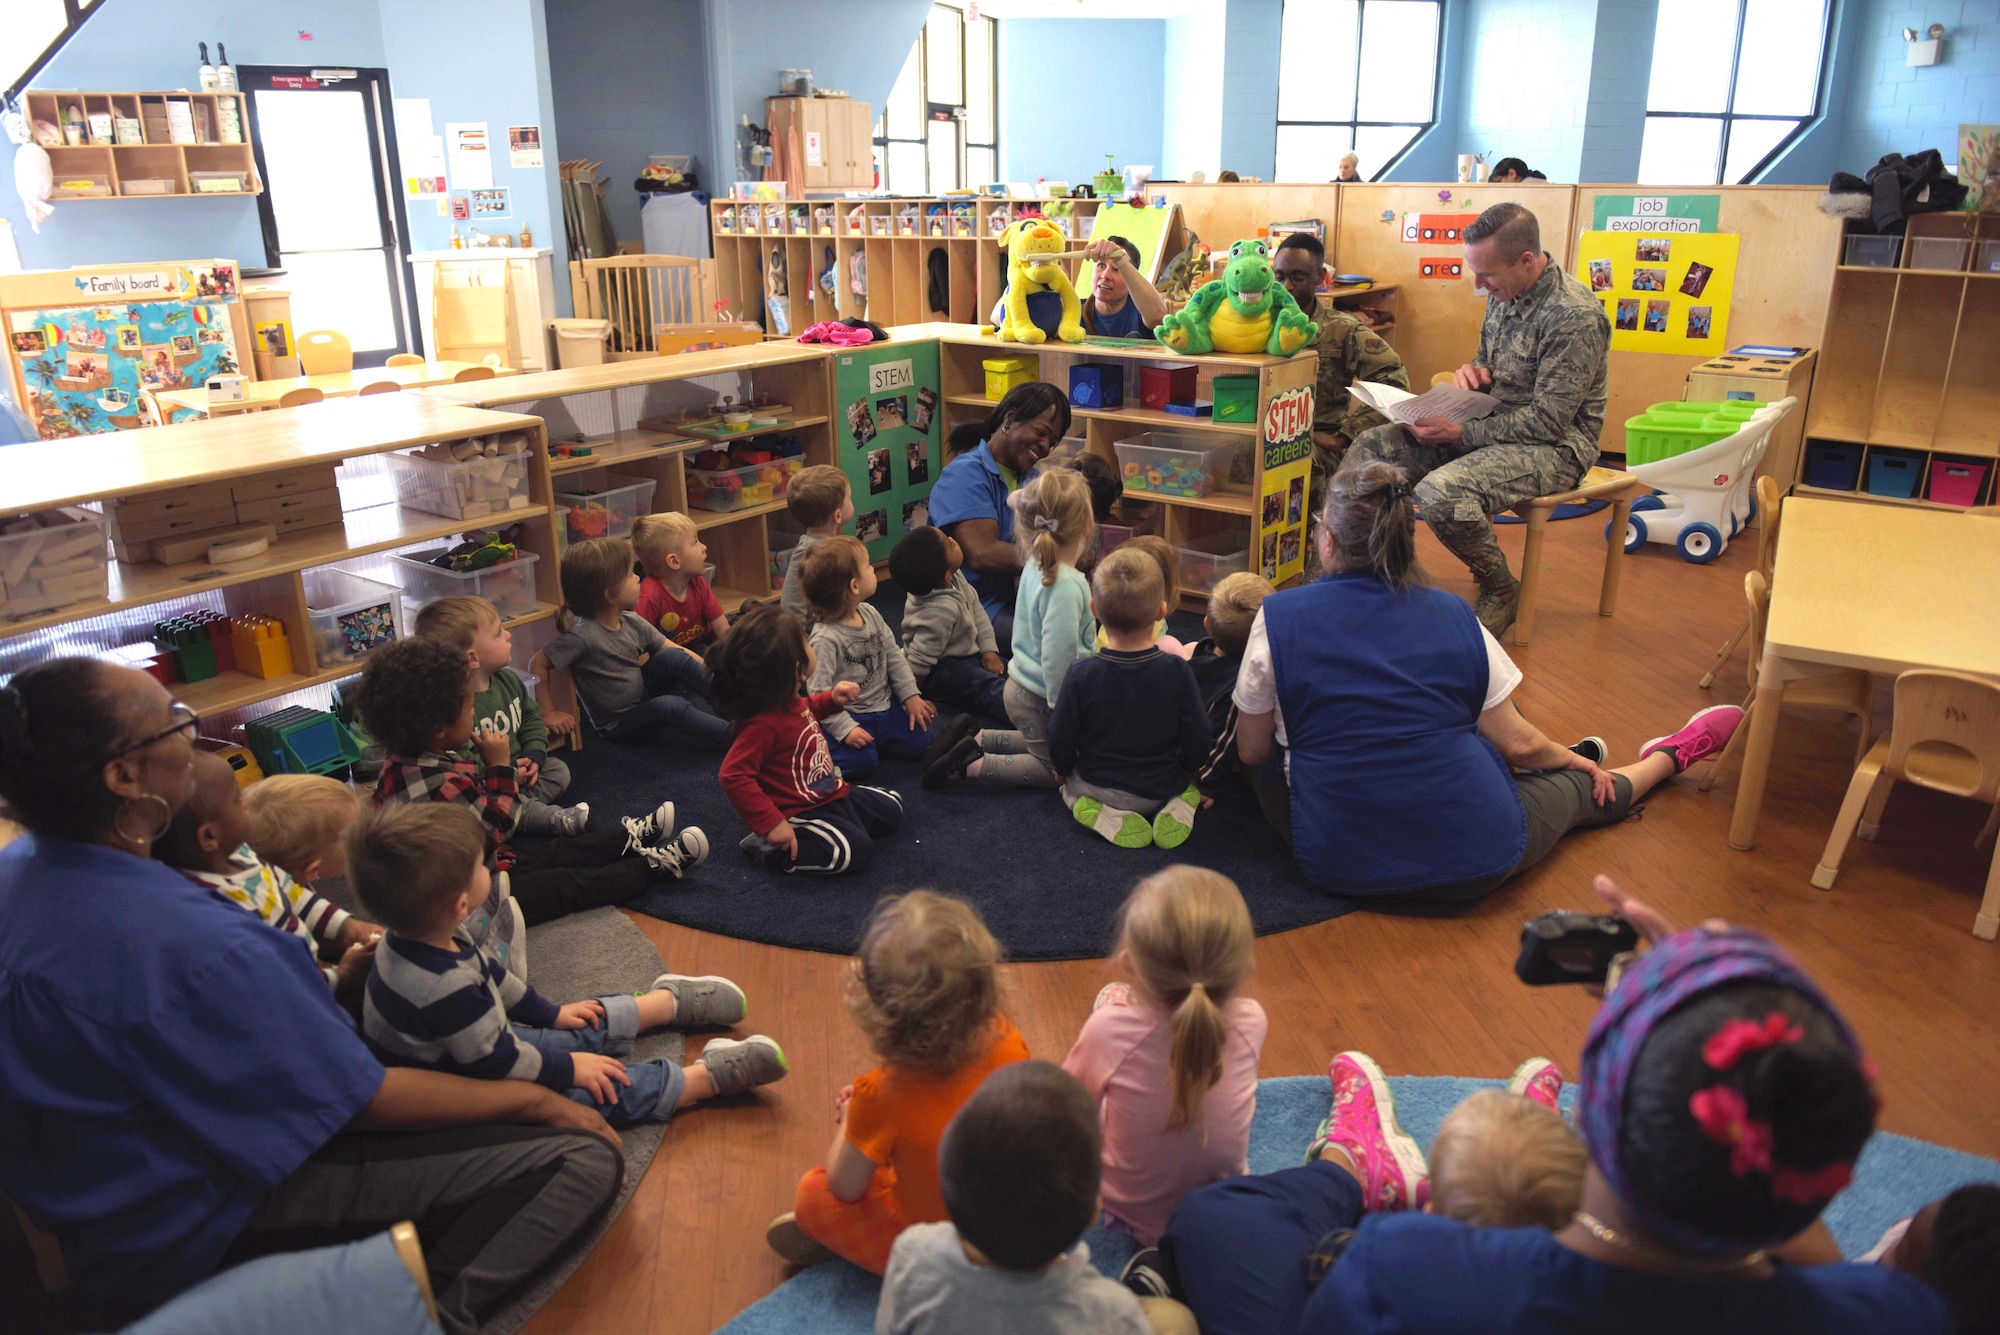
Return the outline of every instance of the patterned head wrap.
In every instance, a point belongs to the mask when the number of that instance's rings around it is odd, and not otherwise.
[[[1725,1255],[1746,1250],[1743,1238],[1717,1239],[1659,1215],[1631,1188],[1629,1171],[1621,1159],[1621,1128],[1629,1080],[1639,1054],[1656,1026],[1680,1006],[1715,988],[1738,983],[1762,984],[1796,992],[1823,1011],[1866,1071],[1867,1064],[1847,1023],[1806,974],[1777,945],[1761,935],[1741,928],[1720,932],[1697,929],[1680,932],[1637,958],[1626,970],[1592,1022],[1582,1053],[1578,1124],[1595,1165],[1618,1196],[1654,1235],[1691,1254]],[[1783,1195],[1787,1183],[1776,1182],[1774,1192]],[[1817,1199],[1831,1196],[1838,1185]]]

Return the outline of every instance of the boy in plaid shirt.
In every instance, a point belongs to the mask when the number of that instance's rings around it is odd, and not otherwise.
[[[530,925],[582,910],[631,900],[661,876],[677,878],[707,857],[707,839],[697,826],[673,834],[674,805],[666,801],[648,816],[623,818],[620,829],[555,839],[524,849],[510,843],[522,804],[508,737],[489,728],[475,734],[472,683],[464,654],[441,641],[398,640],[371,655],[357,694],[363,723],[389,750],[372,799],[377,808],[401,801],[455,801],[469,806],[485,825],[488,870],[508,873],[512,894]],[[456,754],[470,743],[478,753],[477,761]]]

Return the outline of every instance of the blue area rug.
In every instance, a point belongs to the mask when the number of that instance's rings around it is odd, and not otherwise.
[[[794,878],[752,865],[736,848],[747,831],[716,782],[720,754],[681,753],[590,739],[581,753],[564,753],[574,780],[561,802],[589,801],[595,828],[615,828],[616,817],[649,811],[664,798],[675,801],[679,823],[699,825],[711,840],[710,860],[683,880],[654,890],[626,906],[671,922],[766,944],[836,953],[851,952],[873,902],[887,892],[930,886],[975,903],[1013,960],[1092,958],[1109,952],[1116,911],[1136,880],[1172,862],[1191,862],[1218,870],[1241,886],[1259,934],[1293,929],[1342,915],[1354,906],[1312,888],[1269,828],[1247,786],[1235,781],[1215,787],[1217,806],[1199,816],[1192,839],[1176,851],[1118,849],[1074,822],[1054,791],[959,788],[941,793],[924,790],[918,762],[890,761],[868,782],[897,790],[906,802],[902,831],[879,844],[873,866],[860,874],[833,878]],[[899,624],[904,597],[886,581],[874,602],[893,628]],[[1171,628],[1185,639],[1201,636],[1200,618],[1177,613]]]
[[[1966,1183],[2000,1181],[2000,1163],[1897,1135],[1877,1134],[1863,1155],[1853,1184],[1833,1201],[1823,1217],[1844,1253],[1857,1256],[1871,1248],[1889,1225]],[[848,1263],[837,1261],[802,1271],[722,1327],[718,1335],[865,1335],[872,1330],[881,1281]],[[1261,1173],[1298,1165],[1329,1105],[1330,1089],[1325,1076],[1268,1079],[1261,1081],[1249,1148],[1250,1171]],[[1391,1077],[1399,1123],[1427,1149],[1444,1117],[1473,1092],[1505,1082],[1457,1077]],[[1095,1265],[1115,1277],[1137,1246],[1131,1236],[1094,1228],[1086,1236]],[[1565,1106],[1574,1102],[1575,1086],[1565,1088]]]

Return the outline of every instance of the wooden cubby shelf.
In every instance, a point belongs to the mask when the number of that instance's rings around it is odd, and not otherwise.
[[[85,119],[84,143],[48,148],[56,186],[52,203],[171,198],[225,198],[262,193],[248,130],[249,99],[245,92],[192,92],[178,90],[141,92],[28,92],[23,95],[27,119],[65,126],[70,108],[79,108]],[[235,189],[201,189],[205,176],[217,181],[237,179]],[[95,181],[94,194],[65,190],[65,182]],[[225,121],[233,117],[235,141],[224,141]],[[186,121],[177,129],[174,124],[185,110]],[[111,133],[102,134],[108,119]]]

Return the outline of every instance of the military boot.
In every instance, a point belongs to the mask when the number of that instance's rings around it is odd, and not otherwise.
[[[1478,582],[1480,593],[1474,609],[1478,619],[1496,639],[1501,638],[1514,622],[1518,606],[1520,585],[1509,569],[1490,524],[1483,521],[1434,521],[1430,525],[1440,542],[1466,565]]]

